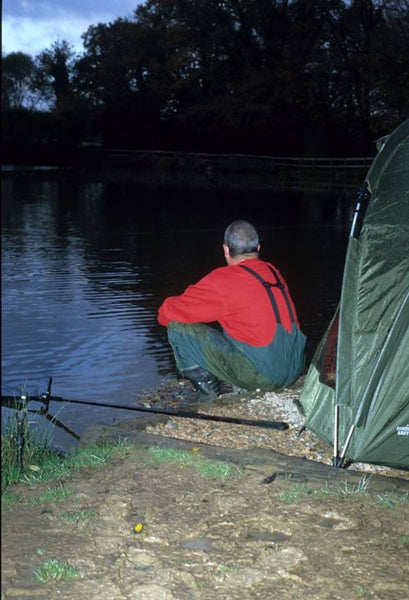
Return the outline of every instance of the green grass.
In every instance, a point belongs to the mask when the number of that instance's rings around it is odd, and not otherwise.
[[[5,424],[2,435],[1,442],[2,465],[1,482],[2,491],[8,486],[21,480],[21,478],[35,471],[36,465],[57,459],[57,455],[48,446],[49,441],[48,436],[41,436],[29,427],[27,414],[23,426],[24,449],[23,454],[23,468],[19,468],[17,457],[17,424],[15,419],[11,419]]]
[[[396,493],[374,494],[369,491],[370,478],[364,475],[357,484],[353,485],[345,481],[339,484],[330,485],[326,483],[325,485],[319,488],[311,488],[304,484],[294,484],[280,493],[280,500],[285,503],[301,503],[308,497],[324,498],[329,496],[337,498],[352,497],[375,500],[378,504],[382,504],[393,507],[399,504],[407,504],[409,501],[409,493],[398,495]]]
[[[15,421],[11,421],[5,426],[1,444],[2,462],[1,486],[2,492],[2,503],[9,504],[18,499],[10,494],[9,487],[16,483],[23,482],[32,485],[47,481],[57,481],[63,479],[69,474],[76,470],[86,467],[94,467],[104,464],[112,458],[125,456],[134,446],[125,440],[102,445],[95,445],[77,449],[67,456],[62,456],[53,451],[48,444],[48,439],[39,437],[35,431],[30,430],[28,424],[24,423],[24,443],[23,468],[19,468],[17,456],[16,427]]]
[[[178,463],[183,467],[187,466],[192,467],[201,475],[205,477],[224,478],[236,477],[240,471],[232,464],[211,460],[203,457],[196,453],[192,452],[169,448],[159,448],[155,447],[148,450],[152,462],[161,463]]]
[[[21,496],[18,494],[9,489],[5,489],[2,493],[2,497],[1,499],[2,505],[3,507],[16,504],[21,501]]]
[[[290,487],[282,491],[279,496],[280,501],[284,503],[296,504],[301,502],[306,499],[307,496],[313,492],[305,485],[303,484],[292,484]]]
[[[409,493],[406,493],[400,496],[395,493],[385,493],[383,494],[376,494],[376,498],[378,503],[383,504],[390,507],[394,507],[399,504],[409,504]]]
[[[38,570],[33,571],[36,578],[43,583],[47,583],[51,581],[60,580],[68,580],[80,574],[79,570],[71,566],[67,563],[54,559],[49,559],[51,560],[44,561]]]
[[[59,515],[62,521],[67,524],[76,524],[82,521],[85,521],[89,519],[95,519],[99,515],[98,511],[89,509],[91,510],[77,511],[68,511]]]
[[[57,486],[48,488],[38,496],[31,499],[30,504],[36,505],[44,503],[55,503],[61,500],[63,500],[71,496],[75,491],[60,484]]]
[[[130,443],[125,439],[121,439],[115,442],[102,445],[94,445],[76,450],[71,456],[66,459],[70,470],[86,467],[92,467],[107,463],[110,460],[115,457],[121,458],[127,455],[131,450],[135,448],[134,444]]]
[[[218,567],[218,571],[221,573],[226,574],[230,573],[232,574],[236,574],[240,571],[239,567],[223,565],[221,565]]]

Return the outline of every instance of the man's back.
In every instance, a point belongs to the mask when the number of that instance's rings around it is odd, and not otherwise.
[[[294,315],[295,322],[298,326],[296,311],[285,282],[278,270],[274,267],[291,307],[289,311],[283,291],[275,285],[277,283],[269,264],[257,258],[250,258],[238,264],[217,268],[194,285],[189,286],[182,295],[166,299],[159,312],[159,322],[165,326],[171,321],[186,323],[210,322],[217,321],[232,338],[250,345],[261,346],[269,344],[274,337],[277,321],[266,287],[243,267],[248,267],[257,273],[264,280],[272,284],[271,291],[276,302],[282,325],[287,331],[291,330],[292,324],[290,312]]]

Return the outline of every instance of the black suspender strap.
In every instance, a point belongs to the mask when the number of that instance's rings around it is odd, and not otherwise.
[[[273,283],[267,281],[254,270],[247,266],[243,265],[238,265],[243,269],[251,274],[259,280],[266,290],[271,302],[277,323],[282,324],[281,318],[277,303],[271,288],[275,287],[279,288],[284,297],[290,318],[291,323],[295,322],[294,314],[291,305],[290,301],[287,294],[284,286],[275,270],[268,264],[270,270],[274,276],[276,281]]]
[[[264,287],[270,299],[275,316],[277,324],[282,324],[281,318],[275,298],[270,288],[277,285],[273,284],[264,280],[257,272],[250,268],[244,265],[238,265],[243,269],[251,274],[259,280]]]
[[[290,299],[287,293],[284,285],[279,278],[277,273],[273,268],[272,266],[268,265],[270,270],[274,276],[276,280],[276,284],[279,289],[280,289],[285,300],[289,315],[291,324],[295,323],[295,318],[291,304]]]

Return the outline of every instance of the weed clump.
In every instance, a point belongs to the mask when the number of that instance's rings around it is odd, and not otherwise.
[[[59,481],[63,479],[74,470],[78,470],[84,467],[94,467],[104,464],[115,456],[123,456],[134,447],[127,440],[121,439],[113,443],[102,445],[93,445],[88,447],[78,448],[68,455],[62,455],[53,450],[50,446],[50,439],[40,436],[35,430],[31,430],[26,420],[23,426],[24,452],[23,465],[19,464],[18,450],[17,427],[15,422],[11,421],[6,424],[1,440],[2,467],[1,480],[2,502],[9,504],[18,501],[18,496],[10,490],[10,486],[20,482],[31,484],[35,484],[45,481]]]

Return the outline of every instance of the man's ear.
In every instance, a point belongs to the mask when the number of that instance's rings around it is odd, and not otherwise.
[[[223,250],[225,259],[228,264],[231,259],[230,252],[228,246],[225,244],[223,244]]]

